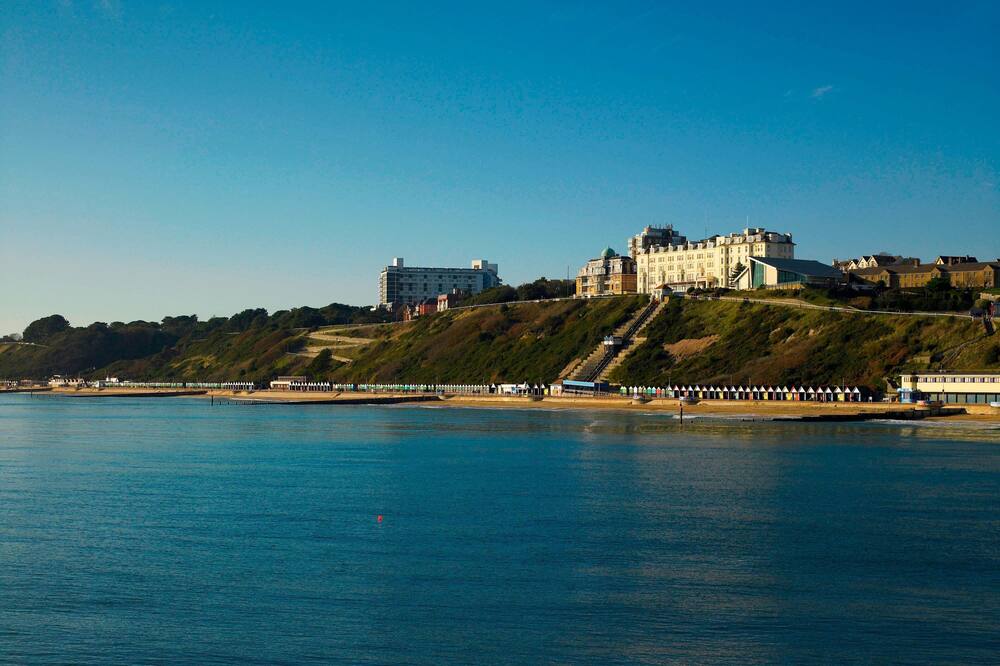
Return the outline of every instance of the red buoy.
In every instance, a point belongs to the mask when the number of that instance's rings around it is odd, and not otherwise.
[[[377,522],[380,523],[383,521],[383,516],[382,514],[378,514],[377,517]]]

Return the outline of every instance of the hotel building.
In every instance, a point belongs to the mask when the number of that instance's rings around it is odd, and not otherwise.
[[[599,257],[588,261],[580,270],[576,279],[576,295],[585,297],[605,295],[618,295],[636,292],[636,263],[631,257],[618,255],[614,250],[609,247],[604,249]]]
[[[644,248],[639,240],[630,239],[630,248],[636,248],[637,289],[641,293],[648,293],[664,284],[675,289],[729,287],[736,267],[748,267],[750,257],[770,257],[784,259],[794,259],[794,245],[791,234],[768,231],[762,228],[746,228],[740,233],[735,233],[724,236],[716,235],[700,241],[688,241],[681,236],[672,235],[671,241],[665,244],[651,243]]]
[[[383,268],[379,280],[379,304],[385,306],[411,305],[421,303],[431,298],[436,300],[439,295],[458,290],[468,294],[477,294],[484,290],[501,285],[501,281],[498,275],[498,265],[490,263],[483,259],[472,260],[470,268],[405,267],[403,258],[397,257],[392,260],[392,264]]]

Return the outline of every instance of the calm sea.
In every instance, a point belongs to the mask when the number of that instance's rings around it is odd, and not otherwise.
[[[112,400],[0,395],[0,661],[19,663],[512,663],[997,662],[1000,641],[1000,430],[919,425],[808,425],[676,420],[663,415],[395,407],[212,406],[202,399]]]

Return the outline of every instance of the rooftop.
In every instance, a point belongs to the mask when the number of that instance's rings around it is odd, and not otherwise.
[[[751,260],[770,266],[779,270],[817,277],[834,278],[839,279],[843,277],[842,271],[830,265],[814,260],[791,259],[764,257],[750,257]]]

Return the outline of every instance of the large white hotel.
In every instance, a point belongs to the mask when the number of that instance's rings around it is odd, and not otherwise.
[[[746,228],[740,233],[733,233],[726,236],[717,235],[698,241],[689,241],[669,227],[648,227],[629,241],[630,252],[636,262],[638,293],[648,293],[664,285],[676,288],[694,287],[698,288],[729,287],[736,266],[748,267],[750,257],[794,258],[794,245],[791,234],[768,231],[762,228]]]
[[[477,294],[484,290],[500,285],[501,281],[498,275],[498,265],[482,259],[472,260],[470,268],[428,267],[404,266],[404,258],[396,257],[389,266],[384,267],[379,277],[379,303],[384,306],[395,305],[412,305],[437,296],[459,290],[467,294]]]

